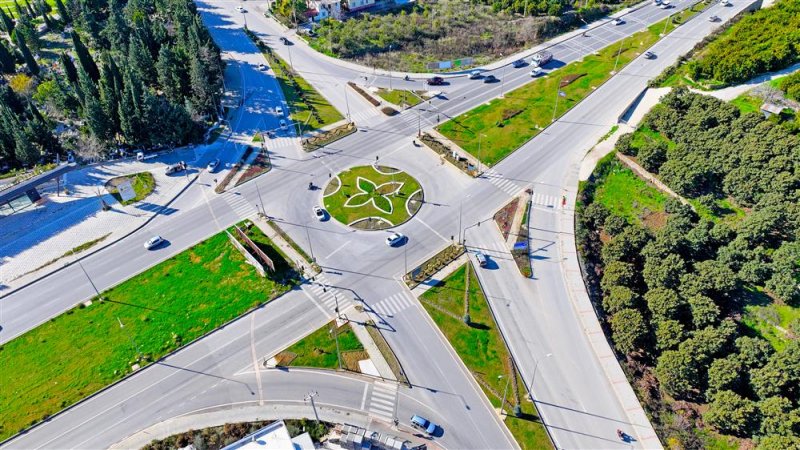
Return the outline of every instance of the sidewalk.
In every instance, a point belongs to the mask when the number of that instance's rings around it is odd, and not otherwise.
[[[199,169],[190,166],[187,172],[173,176],[166,175],[164,169],[166,165],[182,160],[188,163],[195,161],[207,150],[217,145],[183,149],[152,159],[142,161],[128,160],[90,165],[66,174],[60,193],[53,190],[43,192],[43,203],[2,219],[0,230],[0,284],[3,296],[84,256],[87,252],[96,250],[125,236],[145,224],[157,214],[169,214],[175,211],[165,207],[195,179]],[[154,176],[156,184],[154,191],[143,200],[123,207],[103,186],[110,178],[148,171]],[[94,245],[70,256],[63,257],[67,252],[97,239],[102,239]],[[112,208],[106,211],[102,210],[101,199]],[[65,187],[70,193],[64,194]]]
[[[344,311],[342,315],[348,319],[352,329],[355,334],[364,347],[381,378],[390,380],[397,381],[395,376],[388,363],[365,327],[368,320],[371,320],[369,314],[364,311],[359,312],[354,308]]]

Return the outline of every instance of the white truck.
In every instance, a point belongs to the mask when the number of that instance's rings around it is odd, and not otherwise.
[[[551,61],[553,56],[551,52],[544,50],[533,55],[531,60],[533,66],[540,67],[546,64]]]

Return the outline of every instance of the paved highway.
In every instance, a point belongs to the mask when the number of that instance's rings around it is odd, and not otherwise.
[[[97,289],[104,289],[254,212],[260,202],[296,241],[314,253],[324,268],[323,281],[339,288],[341,294],[373,306],[396,294],[407,296],[403,306],[384,318],[386,334],[414,384],[431,389],[412,389],[425,405],[437,405],[432,418],[446,426],[442,445],[463,448],[507,448],[513,445],[476,386],[424,312],[396,280],[406,267],[436,252],[457,234],[462,202],[464,225],[489,218],[493,211],[529,184],[536,184],[537,191],[558,198],[565,192],[573,199],[576,182],[572,168],[643,88],[645,83],[709,32],[712,25],[702,18],[685,25],[653,49],[660,56],[654,61],[637,60],[549,129],[481,178],[474,180],[439,162],[435,154],[410,145],[419,117],[432,124],[436,114],[454,115],[498,95],[473,82],[453,83],[447,100],[436,100],[419,112],[410,109],[396,118],[369,117],[363,130],[311,155],[303,154],[294,139],[284,138],[285,145],[271,144],[275,171],[222,196],[211,193],[210,174],[204,174],[175,206],[175,213],[158,218],[145,230],[83,261]],[[210,398],[210,404],[233,403],[258,391],[220,380],[248,365],[252,358],[243,337],[251,327],[264,333],[258,356],[280,348],[295,328],[309,330],[328,319],[309,298],[296,292],[286,297],[307,305],[296,315],[304,325],[285,330],[265,325],[270,317],[280,317],[285,301],[264,307],[264,321],[248,317],[166,359],[173,369],[159,363],[12,442],[12,446],[39,447],[58,434],[47,430],[67,430],[61,441],[66,446],[85,446],[86,430],[109,429],[96,443],[111,443],[161,419],[203,407],[191,397]],[[554,353],[538,367],[542,372],[534,383],[534,397],[545,380],[551,380],[540,396],[558,406],[541,410],[559,447],[607,447],[614,432],[586,417],[600,416],[630,423],[613,398],[571,398],[572,393],[587,394],[574,386],[592,380],[594,386],[603,386],[605,377],[587,347],[574,310],[569,310],[563,271],[559,264],[536,263],[536,288],[491,296],[552,302],[547,310],[564,323],[566,342],[553,342],[561,333],[511,334],[512,326],[500,319],[527,381],[533,376],[532,358]],[[383,164],[401,166],[423,183],[427,203],[416,217],[398,229],[411,237],[407,246],[391,249],[382,244],[385,234],[353,231],[334,222],[314,222],[310,207],[320,201],[319,194],[303,188],[310,179],[322,186],[330,173],[352,165],[372,162],[377,154]],[[4,329],[0,338],[19,333],[87,297],[92,291],[80,267],[73,266],[44,281],[63,287],[55,298],[39,283],[2,299]],[[201,6],[214,35],[229,55],[241,63],[242,86],[269,86],[269,75],[257,71],[259,57],[237,29],[233,2]],[[263,108],[252,109],[252,100],[274,95],[274,85],[246,100],[239,126],[257,129],[274,124],[275,116],[264,117]],[[148,234],[162,234],[171,244],[160,252],[142,252],[141,243]],[[557,241],[558,220],[534,232],[535,239]],[[504,86],[510,88],[527,80],[527,71],[506,69],[512,73]],[[588,406],[581,419],[563,411],[578,401]],[[27,305],[14,310],[15,329],[5,328],[11,304]],[[661,10],[647,7],[635,12],[656,21]],[[715,8],[714,13],[726,19],[740,8]],[[171,362],[172,358],[198,361],[199,367]],[[496,271],[499,277],[515,275],[513,267]],[[220,341],[218,336],[237,332],[240,338]],[[572,345],[581,350],[581,359],[570,358]],[[536,307],[523,310],[537,323]],[[585,49],[590,50],[594,32],[590,32]],[[473,227],[468,233],[468,245],[475,239]],[[171,388],[171,379],[187,389]],[[129,414],[133,419],[116,423]],[[253,29],[259,21],[248,20]]]

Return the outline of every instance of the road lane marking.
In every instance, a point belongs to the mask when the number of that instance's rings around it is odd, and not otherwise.
[[[365,407],[369,388],[369,384],[365,383],[364,388],[360,409],[361,410],[363,411]]]
[[[415,216],[414,220],[416,220],[427,228],[435,234],[445,242],[449,242],[451,241],[440,234],[440,233],[423,221],[419,218]]]
[[[316,299],[304,289],[301,287],[300,291],[301,290],[305,296],[309,298],[312,302],[326,317],[330,316],[330,313],[323,308],[316,300]]]
[[[255,371],[256,379],[258,387],[259,395],[259,405],[263,406],[264,403],[263,390],[261,379],[260,369],[258,364],[255,346],[255,311],[251,316],[250,338],[251,348],[251,354],[253,365]]]
[[[329,259],[334,255],[341,250],[346,246],[349,245],[350,241],[347,241],[344,243],[328,255],[325,259]]]

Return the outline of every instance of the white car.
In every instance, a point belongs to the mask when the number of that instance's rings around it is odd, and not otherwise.
[[[284,115],[283,110],[284,109],[280,106],[277,106],[275,109],[276,114],[280,116],[282,116]]]
[[[241,13],[245,12],[244,8],[242,6],[238,6],[237,5],[236,10]]]
[[[266,71],[268,70],[268,66],[264,64],[258,64],[260,65],[258,67],[260,71]]]
[[[386,245],[392,247],[401,242],[405,239],[405,236],[400,233],[394,232],[393,233],[389,235],[386,239]]]
[[[281,119],[280,122],[280,128],[283,130],[287,130],[288,128],[287,122],[285,120]]]
[[[534,69],[530,71],[530,76],[533,77],[537,77],[543,74],[544,74],[544,72],[541,68],[537,67],[534,68]]]
[[[313,208],[313,212],[316,218],[320,221],[324,221],[326,217],[326,214],[324,209],[319,206],[314,206]]]
[[[479,70],[474,70],[469,73],[469,78],[472,79],[477,79],[482,77],[482,72]]]
[[[658,7],[664,10],[672,8],[671,7],[671,5],[664,3],[663,3]]]
[[[620,18],[616,18],[612,20],[613,24],[617,26],[620,25],[624,24],[626,22],[622,19]]]
[[[165,241],[164,240],[163,238],[157,235],[151,238],[144,243],[144,247],[146,250],[150,250],[158,246]]]
[[[220,159],[215,159],[211,161],[210,161],[207,166],[207,170],[212,173],[216,170],[220,163]]]

